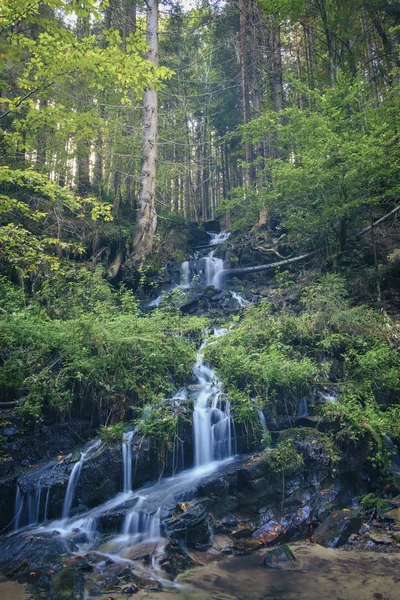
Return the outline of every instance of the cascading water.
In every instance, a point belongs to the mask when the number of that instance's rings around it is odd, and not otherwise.
[[[184,261],[181,266],[181,274],[180,287],[184,289],[186,289],[190,287],[190,265],[189,261]]]
[[[42,486],[40,480],[36,486],[23,493],[17,483],[17,485],[14,512],[14,531],[19,531],[19,530],[33,525],[37,525],[40,521],[40,517],[42,511],[42,522],[46,522],[47,518],[49,497],[51,486]],[[44,510],[41,511],[42,497],[42,490],[47,490],[46,493]]]
[[[300,419],[305,417],[309,415],[308,408],[308,404],[306,399],[303,399],[298,402],[298,405],[296,415],[296,419]]]
[[[194,371],[200,386],[200,390],[194,403],[193,422],[195,453],[195,463],[197,467],[207,465],[216,460],[222,460],[232,456],[232,442],[230,404],[222,395],[222,384],[216,376],[214,370],[205,364],[201,352],[206,344],[203,344],[200,349]],[[222,333],[213,332],[218,335]]]
[[[216,245],[221,244],[227,240],[230,236],[230,232],[229,232],[223,231],[225,232],[215,233],[209,233],[211,239],[210,242],[211,245]]]
[[[217,289],[221,289],[223,284],[223,280],[224,264],[222,259],[215,258],[212,251],[205,259],[205,278],[207,286],[213,286]]]
[[[264,434],[268,431],[266,421],[265,416],[262,410],[258,410],[258,415],[261,427]]]
[[[57,530],[63,537],[81,535],[87,549],[98,543],[99,523],[104,515],[116,508],[127,504],[131,507],[127,510],[121,529],[121,534],[109,542],[109,547],[114,546],[116,554],[112,557],[121,556],[123,561],[124,552],[134,544],[159,540],[161,535],[162,520],[173,512],[179,497],[191,497],[198,482],[218,469],[233,456],[233,448],[235,441],[234,429],[229,401],[222,392],[222,384],[211,367],[204,361],[202,350],[212,339],[201,346],[193,371],[198,383],[194,392],[193,430],[194,438],[194,467],[174,475],[179,465],[183,470],[183,446],[180,441],[174,446],[173,469],[173,476],[167,479],[163,479],[151,486],[145,486],[138,490],[132,491],[132,460],[131,447],[134,431],[124,433],[122,444],[123,468],[123,491],[103,504],[83,514],[68,519],[83,462],[96,446],[96,442],[87,449],[73,468],[64,503],[63,519],[49,524],[44,528],[47,532]],[[193,388],[183,388],[175,394],[173,401],[178,404],[189,397],[193,397]],[[209,277],[215,283],[216,276],[223,271],[223,261],[215,258],[211,263],[218,266]],[[186,267],[182,265],[181,286],[188,285],[190,277],[189,270],[189,262]],[[211,243],[219,243],[227,238],[227,234],[216,234]],[[214,336],[226,334],[226,329],[214,330]]]
[[[74,497],[75,490],[77,485],[83,464],[86,458],[91,454],[93,450],[97,449],[101,445],[101,440],[95,440],[83,453],[82,451],[79,461],[76,462],[73,468],[69,479],[62,512],[62,518],[64,519],[68,517],[69,515]]]
[[[131,447],[132,443],[132,439],[135,432],[133,430],[124,433],[122,443],[123,469],[123,492],[127,492],[131,490],[132,486],[132,449]]]

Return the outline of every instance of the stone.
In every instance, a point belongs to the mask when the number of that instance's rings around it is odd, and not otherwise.
[[[313,541],[320,545],[327,547],[336,548],[345,544],[352,533],[358,533],[362,523],[360,512],[358,509],[342,509],[334,512],[321,524],[316,529],[312,537]]]
[[[231,537],[235,540],[238,540],[249,537],[253,534],[254,530],[254,529],[247,527],[243,527],[231,533]]]
[[[269,568],[273,568],[290,563],[295,561],[296,559],[290,549],[287,545],[283,545],[266,552],[263,563],[265,567]]]
[[[369,539],[378,544],[391,544],[392,542],[392,538],[387,534],[383,532],[370,531],[367,535],[368,535]]]
[[[400,524],[400,508],[397,508],[385,513],[385,518],[392,520],[393,520],[397,523]]]

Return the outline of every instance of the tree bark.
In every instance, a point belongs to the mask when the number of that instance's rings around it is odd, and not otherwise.
[[[145,89],[144,102],[144,108],[142,158],[142,168],[140,178],[140,188],[134,236],[134,249],[132,259],[135,265],[141,266],[145,258],[151,254],[153,248],[154,236],[157,224],[157,216],[155,208],[156,174],[157,146],[158,111],[157,91],[149,87]],[[158,66],[158,0],[147,0],[146,39],[149,49],[147,57],[154,66]]]
[[[243,124],[246,125],[250,120],[250,106],[249,95],[248,72],[247,38],[247,0],[239,0],[240,26],[240,50],[241,72],[242,95],[243,115]],[[246,173],[245,178],[247,185],[252,185],[254,181],[254,167],[252,163],[253,159],[253,153],[251,144],[247,141],[245,144]]]

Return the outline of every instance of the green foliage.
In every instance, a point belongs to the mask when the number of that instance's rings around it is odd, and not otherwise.
[[[304,462],[301,454],[288,444],[283,442],[279,442],[274,450],[268,450],[264,452],[264,459],[272,471],[280,473],[284,472],[289,473],[301,470],[304,466]]]
[[[267,463],[272,471],[277,472],[293,472],[297,470],[301,470],[305,465],[308,457],[311,455],[318,458],[322,465],[331,469],[333,475],[335,472],[335,466],[339,459],[338,453],[330,436],[313,429],[303,428],[298,429],[290,429],[280,434],[279,441],[274,449],[264,451],[264,459]]]
[[[390,509],[390,505],[388,501],[384,499],[378,497],[373,493],[369,493],[362,498],[360,502],[361,505],[364,509],[369,510],[374,509],[380,513],[386,512]]]
[[[366,448],[369,460],[373,466],[380,469],[389,467],[392,451],[388,446],[386,438],[388,434],[394,437],[400,437],[400,406],[392,405],[385,410],[381,410],[371,390],[360,388],[344,390],[338,403],[329,404],[324,407],[324,418],[337,424],[339,429],[335,435],[336,442],[345,448],[350,442],[355,446]]]
[[[101,426],[99,434],[101,439],[103,443],[107,444],[111,444],[114,442],[122,440],[123,434],[128,428],[128,424],[123,422],[119,422],[112,425],[105,426]]]
[[[341,250],[345,249],[349,233],[355,233],[370,217],[372,208],[387,197],[397,196],[400,164],[398,149],[394,143],[397,125],[393,118],[393,101],[390,95],[378,110],[373,107],[366,92],[363,78],[358,79],[340,72],[334,86],[323,91],[307,90],[311,109],[289,107],[277,114],[272,109],[246,126],[247,139],[255,143],[267,138],[277,143],[280,157],[267,160],[265,169],[269,182],[259,191],[259,205],[263,205],[270,214],[279,214],[282,218],[282,224],[288,229],[291,240],[304,249],[317,245],[325,249],[339,246]]]
[[[18,287],[13,297],[10,284],[3,286],[3,306],[12,312],[0,316],[0,384],[4,397],[12,400],[21,395],[24,399],[19,409],[24,420],[29,423],[38,421],[43,414],[57,418],[71,414],[92,416],[101,423],[123,416],[128,407],[139,408],[171,394],[174,385],[182,385],[190,375],[195,356],[195,347],[189,338],[198,334],[204,326],[204,320],[188,317],[179,319],[172,314],[156,312],[146,316],[130,312],[133,300],[128,292],[115,293],[101,277],[101,270],[94,273],[80,272],[77,280],[57,280],[54,286],[44,286],[42,293],[37,293],[43,307],[35,301],[21,307]]]
[[[172,446],[174,439],[177,435],[178,418],[171,408],[171,407],[164,404],[152,407],[145,407],[142,417],[138,423],[138,431],[153,440],[159,445],[165,444],[168,449],[172,449]]]
[[[23,169],[12,169],[0,166],[0,189],[6,193],[0,195],[2,202],[0,213],[0,257],[24,279],[33,273],[59,271],[62,266],[61,256],[78,255],[83,253],[84,249],[81,243],[61,238],[55,231],[60,219],[83,219],[87,217],[93,220],[101,219],[105,221],[111,220],[111,205],[102,203],[93,198],[82,199],[66,188],[62,188],[51,181],[44,175],[38,173],[31,168]]]

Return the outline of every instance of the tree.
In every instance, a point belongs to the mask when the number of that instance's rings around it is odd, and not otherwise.
[[[134,250],[132,259],[134,264],[141,266],[144,259],[150,255],[153,248],[154,236],[157,224],[157,215],[155,207],[156,179],[157,141],[158,117],[158,101],[157,92],[154,87],[147,86],[144,95],[143,140],[142,155],[142,164],[139,197],[134,237]],[[156,67],[158,66],[158,21],[159,17],[158,6],[158,0],[147,0],[146,41],[149,48],[147,56],[148,60]]]

